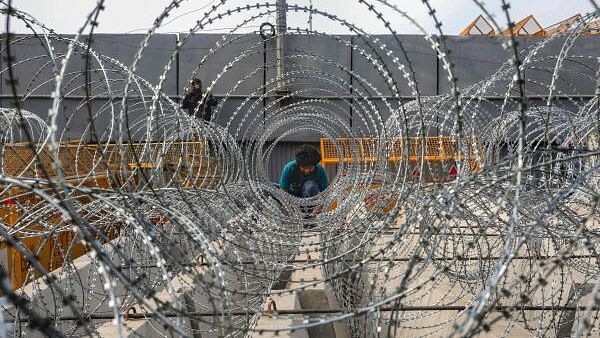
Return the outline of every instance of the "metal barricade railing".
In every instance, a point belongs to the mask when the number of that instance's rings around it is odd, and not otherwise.
[[[211,187],[218,178],[218,170],[213,170],[208,174],[208,166],[219,166],[216,160],[198,159],[205,156],[205,143],[198,142],[140,143],[118,145],[112,144],[82,144],[69,143],[61,144],[58,151],[61,171],[69,183],[104,188],[109,187],[108,170],[117,173],[123,169],[131,171],[147,169],[172,170],[171,166],[178,166],[185,174],[175,175],[184,187],[198,186]],[[47,148],[34,144],[14,143],[1,145],[0,167],[4,175],[35,179],[41,179],[40,187],[45,188],[44,179],[56,179],[55,163],[51,152]],[[47,238],[42,235],[22,234],[18,232],[14,234],[27,249],[38,256],[43,267],[50,272],[60,267],[65,263],[81,256],[89,250],[77,239],[70,227],[65,227],[66,231],[60,231]],[[22,216],[26,215],[32,206],[42,203],[41,199],[36,194],[21,188],[1,188],[4,193],[0,197],[0,221],[4,227],[18,227]],[[33,279],[39,277],[20,251],[12,247],[4,240],[0,238],[0,256],[7,257],[0,264],[8,272],[13,288],[18,288],[29,282],[28,278]],[[103,238],[112,239],[118,237],[118,229],[98,229],[105,232]],[[74,196],[83,204],[91,202],[92,198],[75,192]],[[26,226],[30,233],[40,230],[37,224],[31,224]],[[60,217],[49,216],[45,221],[52,222],[60,222]],[[211,175],[206,179],[198,180],[199,175]],[[152,222],[161,223],[166,219],[151,219]]]
[[[432,137],[393,138],[381,140],[375,137],[351,138],[339,138],[333,139],[321,138],[320,142],[321,158],[321,164],[326,166],[342,163],[363,163],[376,162],[379,158],[391,162],[409,161],[414,162],[422,160],[427,161],[462,161],[466,160],[479,162],[473,165],[479,172],[483,159],[483,151],[478,137],[465,138],[461,140],[460,145],[457,138],[452,136],[436,136]],[[378,150],[383,145],[382,151]]]
[[[126,143],[121,145],[111,144],[93,144],[79,145],[71,143],[60,144],[58,153],[62,172],[65,177],[83,176],[95,173],[104,173],[108,170],[120,170],[124,167],[133,168],[156,168],[160,166],[181,163],[188,164],[205,155],[205,143],[201,141],[185,142],[158,143]],[[37,178],[51,178],[56,177],[53,156],[46,147],[24,143],[14,143],[0,146],[0,168],[4,175]]]

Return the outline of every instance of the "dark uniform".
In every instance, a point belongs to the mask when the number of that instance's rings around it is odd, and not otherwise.
[[[218,101],[214,98],[212,94],[208,94],[201,106],[198,109],[198,105],[202,98],[203,93],[200,91],[192,91],[185,96],[182,103],[181,107],[189,112],[188,114],[197,118],[201,118],[207,122],[211,120],[212,116],[212,107],[217,105]]]

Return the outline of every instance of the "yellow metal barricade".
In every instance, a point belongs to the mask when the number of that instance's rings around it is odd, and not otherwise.
[[[445,161],[467,161],[469,170],[473,172],[480,171],[483,158],[483,151],[478,137],[468,138],[463,139],[460,146],[457,138],[450,136],[436,136],[430,137],[391,138],[383,140],[374,137],[352,138],[339,138],[333,139],[321,138],[320,142],[321,158],[321,164],[325,166],[343,163],[374,163],[380,158],[389,162],[411,162],[424,161],[428,162]],[[379,147],[383,147],[381,153]]]
[[[200,141],[188,142],[165,142],[124,144],[120,147],[114,144],[91,144],[79,145],[77,141],[59,145],[59,158],[63,175],[69,184],[101,188],[109,188],[111,183],[108,175],[118,173],[124,168],[131,171],[160,169],[165,170],[174,166],[180,167],[178,175],[181,184],[186,187],[197,186],[208,187],[213,186],[222,172],[219,162],[205,157],[205,143]],[[41,230],[41,225],[28,225],[29,234],[18,232],[13,235],[28,250],[38,258],[41,265],[48,271],[52,271],[63,266],[66,261],[71,261],[85,254],[89,250],[80,241],[72,231],[62,231],[48,237],[30,233]],[[35,179],[56,179],[56,172],[53,165],[53,156],[45,147],[24,143],[2,144],[2,174],[9,176],[16,176]],[[0,240],[0,263],[8,274],[14,289],[19,288],[30,281],[25,278],[38,278],[40,273],[34,269],[30,269],[30,264],[22,253],[4,240]],[[23,210],[19,205],[31,206],[42,201],[34,194],[21,189],[4,190],[4,195],[0,196],[0,220],[6,228],[20,226],[19,221]],[[110,228],[97,230],[110,240],[117,238],[122,225],[114,224]],[[74,195],[80,203],[86,204],[92,202],[92,198],[75,190]],[[58,214],[46,217],[47,222],[59,224],[62,220]],[[169,221],[165,216],[149,219],[158,225]],[[40,184],[43,190],[45,184],[43,180]]]
[[[454,136],[435,136],[431,137],[418,137],[381,139],[376,137],[348,138],[339,138],[333,139],[321,138],[320,142],[321,158],[321,164],[325,166],[337,166],[341,164],[371,164],[380,161],[385,161],[397,169],[401,166],[407,166],[403,172],[407,172],[414,178],[426,183],[442,183],[454,180],[458,175],[458,166],[461,162],[464,171],[473,172],[480,172],[483,162],[483,151],[478,137],[471,137],[459,139]],[[378,205],[383,205],[383,211],[387,213],[397,205],[397,196],[386,192],[378,192],[380,185],[372,184],[368,187],[353,187],[353,189],[365,189],[374,190],[364,198],[365,206],[370,209]],[[338,201],[333,201],[329,209],[336,209]],[[435,170],[439,173],[431,173]],[[426,175],[423,171],[428,171]]]

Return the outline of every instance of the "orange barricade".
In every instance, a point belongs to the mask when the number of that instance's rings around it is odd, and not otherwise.
[[[375,137],[353,138],[340,138],[332,139],[320,138],[321,164],[325,166],[341,163],[364,163],[375,162],[380,158],[392,162],[409,161],[414,162],[422,160],[427,161],[447,161],[451,160],[458,161],[468,160],[471,168],[480,171],[480,165],[483,160],[483,152],[478,137],[462,139],[462,148],[458,149],[458,139],[452,136],[437,136],[431,137],[392,138],[381,140]],[[382,143],[384,149],[379,149]],[[339,149],[341,153],[337,154]]]
[[[428,137],[392,138],[382,139],[375,137],[349,138],[338,138],[334,139],[320,138],[321,162],[322,166],[337,166],[341,164],[374,164],[381,161],[385,161],[399,173],[408,173],[410,179],[417,179],[425,183],[443,183],[452,181],[459,175],[458,168],[462,166],[464,172],[480,172],[483,164],[483,150],[478,137],[471,137],[460,139],[453,136],[436,136]],[[380,184],[372,184],[367,187],[354,187],[354,189],[365,189],[374,190],[364,198],[365,207],[371,209],[378,205],[383,205],[383,211],[387,213],[397,205],[397,195],[378,191]],[[337,201],[333,201],[329,208],[331,210],[337,208]]]
[[[78,146],[74,144],[61,144],[59,151],[62,172],[69,184],[105,189],[110,187],[109,171],[118,175],[123,165],[129,170],[154,169],[160,165],[168,169],[174,166],[183,167],[185,172],[194,172],[186,175],[179,173],[181,184],[187,186],[197,185],[197,181],[209,187],[216,183],[207,181],[219,176],[208,172],[208,159],[202,166],[198,165],[198,158],[202,156],[205,149],[203,142],[174,142],[166,145],[162,143],[134,144],[125,144],[121,147],[109,144],[95,144]],[[40,263],[48,272],[64,266],[65,261],[71,261],[85,254],[89,250],[71,230],[65,230],[49,235],[36,236],[34,232],[42,229],[37,225],[28,225],[26,230],[12,234],[38,259]],[[3,145],[3,175],[48,179],[52,179],[56,175],[51,154],[45,149],[23,143]],[[29,262],[21,252],[0,238],[0,265],[8,274],[14,289],[18,288],[40,276],[39,272],[31,268]],[[4,195],[0,196],[0,220],[7,229],[18,224],[23,210],[42,202],[33,193],[19,189],[4,190]],[[117,224],[107,229],[99,229],[103,238],[110,240],[117,238],[122,226]],[[75,191],[74,195],[80,203],[86,204],[92,201],[92,197]],[[49,223],[60,224],[62,218],[58,214],[45,216]],[[168,222],[168,217],[158,216],[148,220],[158,225]],[[218,162],[211,159],[209,164],[218,169]],[[44,189],[44,180],[40,184]]]

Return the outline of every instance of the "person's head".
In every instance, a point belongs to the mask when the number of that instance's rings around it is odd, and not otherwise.
[[[300,170],[304,175],[308,175],[314,171],[317,163],[319,163],[321,157],[319,151],[312,147],[307,145],[302,145],[296,152],[296,162]]]
[[[190,87],[191,91],[201,91],[202,89],[202,81],[198,78],[193,78],[190,83]]]

